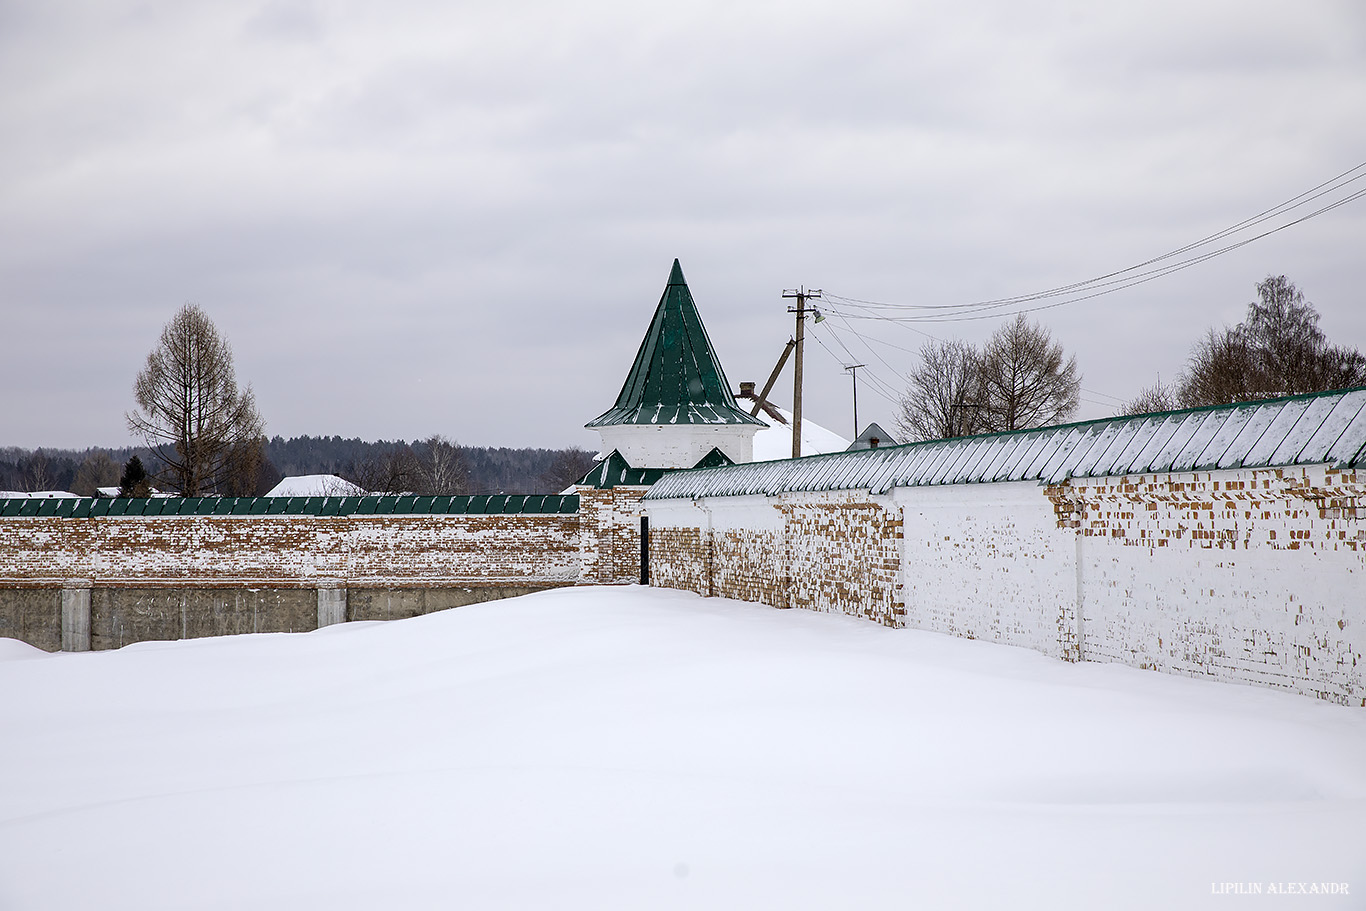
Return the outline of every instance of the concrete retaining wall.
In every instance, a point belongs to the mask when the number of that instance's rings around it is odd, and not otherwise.
[[[49,651],[78,651],[112,649],[137,642],[174,640],[249,633],[302,632],[349,620],[387,620],[408,618],[460,606],[530,593],[554,586],[518,586],[423,588],[239,588],[147,587],[124,585],[94,588],[26,588],[0,592],[0,637],[19,639]]]

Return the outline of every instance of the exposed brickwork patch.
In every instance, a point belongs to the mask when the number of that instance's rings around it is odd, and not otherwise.
[[[857,492],[787,494],[771,502],[778,521],[755,524],[773,527],[711,527],[703,509],[696,510],[695,527],[666,520],[659,527],[652,526],[652,583],[713,595],[755,601],[778,607],[794,607],[847,613],[892,626],[905,624],[899,571],[902,530],[899,511]],[[707,508],[727,509],[725,501],[708,501]]]

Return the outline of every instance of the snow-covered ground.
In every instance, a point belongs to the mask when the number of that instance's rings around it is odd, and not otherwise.
[[[1258,689],[1170,677],[1116,666],[1061,663],[1028,651],[873,625],[848,618],[635,587],[567,589],[395,622],[339,625],[314,632],[133,645],[117,652],[49,655],[0,639],[0,909],[24,909],[795,908],[1357,908],[1366,906],[1366,711]],[[1348,895],[1245,894],[1322,883],[1348,885]]]

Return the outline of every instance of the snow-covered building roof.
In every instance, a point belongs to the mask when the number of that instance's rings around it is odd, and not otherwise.
[[[754,434],[753,461],[758,462],[790,458],[792,451],[792,426],[793,414],[766,401],[755,416],[765,424],[765,428]],[[851,444],[848,440],[804,416],[802,423],[802,443],[801,450],[804,455],[812,455],[843,451]],[[737,403],[749,411],[756,399],[743,393],[736,396]],[[751,384],[745,383],[741,388],[746,388]]]
[[[646,499],[780,494],[784,492],[853,489],[884,493],[895,487],[1031,480],[1052,484],[1074,477],[1322,464],[1344,467],[1366,467],[1366,387],[1273,400],[1096,420],[1083,423],[759,463],[677,472],[664,476],[647,492]]]
[[[71,492],[50,490],[51,491],[34,491],[30,492],[14,491],[0,491],[0,499],[39,499],[62,498],[76,498],[80,495]]]
[[[115,498],[120,497],[122,490],[121,486],[115,485],[113,486],[104,486],[96,488],[96,496],[104,498]],[[171,497],[178,496],[178,494],[162,491],[154,487],[149,488],[151,497],[156,498]]]
[[[265,495],[273,497],[365,496],[368,492],[352,482],[333,474],[316,474],[312,475],[285,477]]]

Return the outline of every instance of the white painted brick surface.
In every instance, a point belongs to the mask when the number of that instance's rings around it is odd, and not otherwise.
[[[1084,657],[1181,674],[1271,686],[1357,705],[1366,702],[1366,531],[1361,507],[1362,478],[1320,467],[1171,474],[1081,481],[1069,486],[1066,496],[1074,505],[1082,557]]]
[[[971,638],[1032,648],[1055,657],[1068,657],[1075,627],[1076,577],[1074,533],[1059,529],[1053,507],[1035,482],[899,488],[894,500],[903,511],[905,541],[902,567],[907,626]]]
[[[690,468],[695,465],[714,448],[720,448],[734,463],[752,462],[754,434],[762,428],[748,424],[622,424],[596,428],[602,439],[602,453],[618,450],[629,465],[639,467],[662,468]]]

